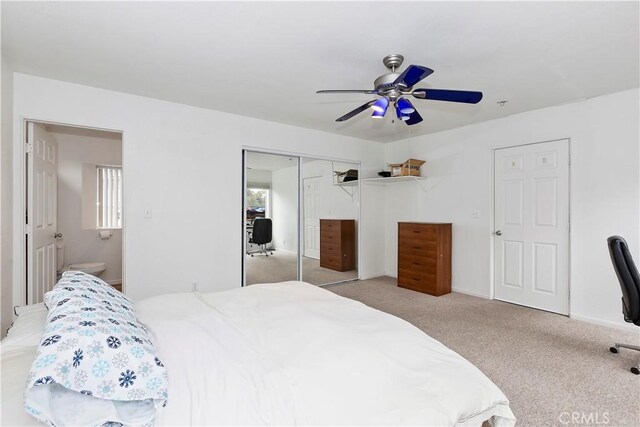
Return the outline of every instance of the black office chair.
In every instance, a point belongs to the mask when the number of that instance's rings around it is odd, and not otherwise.
[[[640,276],[629,250],[625,239],[619,236],[612,236],[607,239],[611,259],[622,290],[622,309],[625,321],[640,326]],[[619,348],[625,348],[640,351],[640,346],[615,343],[615,346],[610,348],[611,353],[618,353]],[[640,363],[631,368],[631,372],[637,375],[640,375]]]
[[[255,253],[264,253],[268,257],[270,251],[273,255],[273,250],[267,248],[267,244],[271,243],[272,239],[272,220],[268,218],[256,218],[253,223],[252,233],[249,242],[258,245],[258,250],[249,254],[253,257]]]

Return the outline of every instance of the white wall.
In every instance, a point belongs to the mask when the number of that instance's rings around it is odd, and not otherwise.
[[[492,150],[497,148],[567,138],[571,138],[571,317],[612,325],[623,325],[620,302],[621,293],[609,258],[606,242],[608,235],[619,234],[626,238],[636,259],[640,259],[640,179],[639,90],[635,89],[579,102],[525,113],[501,119],[390,144],[385,147],[387,161],[403,161],[410,155],[427,161],[422,171],[427,177],[427,192],[420,190],[414,182],[387,186],[386,213],[386,273],[396,275],[396,221],[400,220],[453,221],[453,289],[487,297],[491,295],[492,260]],[[481,212],[480,219],[471,219],[473,209]]]
[[[373,176],[383,163],[382,144],[168,102],[16,73],[14,77],[14,146],[21,147],[22,135],[21,122],[25,118],[123,131],[123,165],[125,176],[124,278],[128,294],[135,299],[176,291],[190,290],[192,281],[197,281],[202,292],[239,287],[241,282],[241,237],[244,233],[239,214],[242,204],[242,146],[252,146],[316,156],[329,156],[362,161],[365,175]],[[363,245],[370,254],[364,254],[360,265],[364,277],[381,274],[384,239],[375,231],[382,227],[382,217],[377,211],[381,195],[377,189],[370,189],[363,197],[362,227],[374,231],[363,234]],[[14,260],[14,284],[17,290],[14,300],[19,300],[22,291],[23,275],[22,256]],[[13,191],[14,212],[20,212],[21,182],[18,178]],[[14,153],[14,176],[21,177],[21,156]],[[14,237],[13,253],[21,255],[22,241]],[[21,215],[14,215],[14,229],[22,229]],[[144,209],[152,209],[153,219],[144,219]]]
[[[12,317],[12,247],[11,243],[13,238],[11,189],[12,183],[12,157],[13,153],[12,138],[13,85],[13,73],[6,59],[1,57],[1,86],[0,91],[1,105],[0,162],[0,280],[1,319],[0,324],[0,337],[4,335],[11,323]]]
[[[271,197],[272,203],[271,216],[273,223],[273,247],[279,250],[283,250],[297,253],[298,247],[297,229],[298,217],[298,179],[297,166],[272,171]]]
[[[358,211],[358,186],[349,187],[345,190],[352,192],[352,196],[338,186],[334,185],[334,167],[336,171],[345,171],[349,169],[358,169],[358,165],[324,160],[314,160],[302,163],[302,178],[320,177],[319,194],[319,198],[320,204],[319,211],[321,218],[330,219],[357,219]]]
[[[101,277],[105,281],[112,283],[119,283],[122,278],[122,230],[112,230],[113,235],[108,239],[104,240],[100,239],[96,226],[95,214],[93,218],[92,229],[84,229],[82,225],[83,181],[83,164],[118,166],[122,164],[122,142],[116,139],[51,132],[58,144],[58,232],[62,233],[65,244],[65,264],[96,262],[106,262],[107,267]],[[92,169],[95,176],[95,165]]]

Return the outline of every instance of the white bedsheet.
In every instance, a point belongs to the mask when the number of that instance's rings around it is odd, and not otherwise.
[[[504,394],[471,363],[405,321],[301,281],[276,284],[256,285],[236,290],[207,294],[188,293],[159,296],[137,303],[138,318],[154,333],[155,344],[169,372],[169,404],[158,412],[157,425],[426,425],[433,426],[480,425],[485,419],[498,426],[513,426],[515,420]]]
[[[37,346],[23,346],[25,347],[3,348],[1,355],[2,358],[0,370],[1,374],[1,386],[0,425],[5,426],[36,426],[41,425],[36,419],[27,414],[24,408],[23,396],[26,384],[26,380],[37,351]],[[44,331],[44,324],[42,328]]]

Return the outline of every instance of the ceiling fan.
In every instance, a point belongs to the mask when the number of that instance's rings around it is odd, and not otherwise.
[[[417,124],[423,120],[406,96],[410,95],[417,99],[424,99],[474,104],[479,103],[483,96],[482,92],[423,88],[413,89],[414,85],[433,73],[433,70],[423,66],[411,65],[401,73],[395,72],[402,64],[405,58],[397,53],[385,57],[382,62],[391,72],[378,77],[374,82],[374,90],[320,90],[315,93],[359,93],[376,95],[380,98],[368,102],[335,120],[339,122],[345,121],[370,108],[374,109],[371,118],[383,118],[390,104],[394,105],[397,118],[409,125]]]

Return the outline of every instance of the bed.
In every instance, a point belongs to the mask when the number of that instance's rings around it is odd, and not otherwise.
[[[155,424],[160,426],[179,425],[383,425],[480,426],[485,422],[497,426],[513,426],[515,422],[508,400],[495,384],[471,363],[405,321],[302,281],[250,286],[234,290],[207,294],[179,293],[150,298],[136,304],[137,317],[149,331],[155,348],[161,356],[168,373],[168,404],[157,411]],[[31,425],[35,422],[20,407],[24,383],[35,349],[28,345],[14,345],[2,349],[2,370],[12,374],[2,378],[2,424]]]

